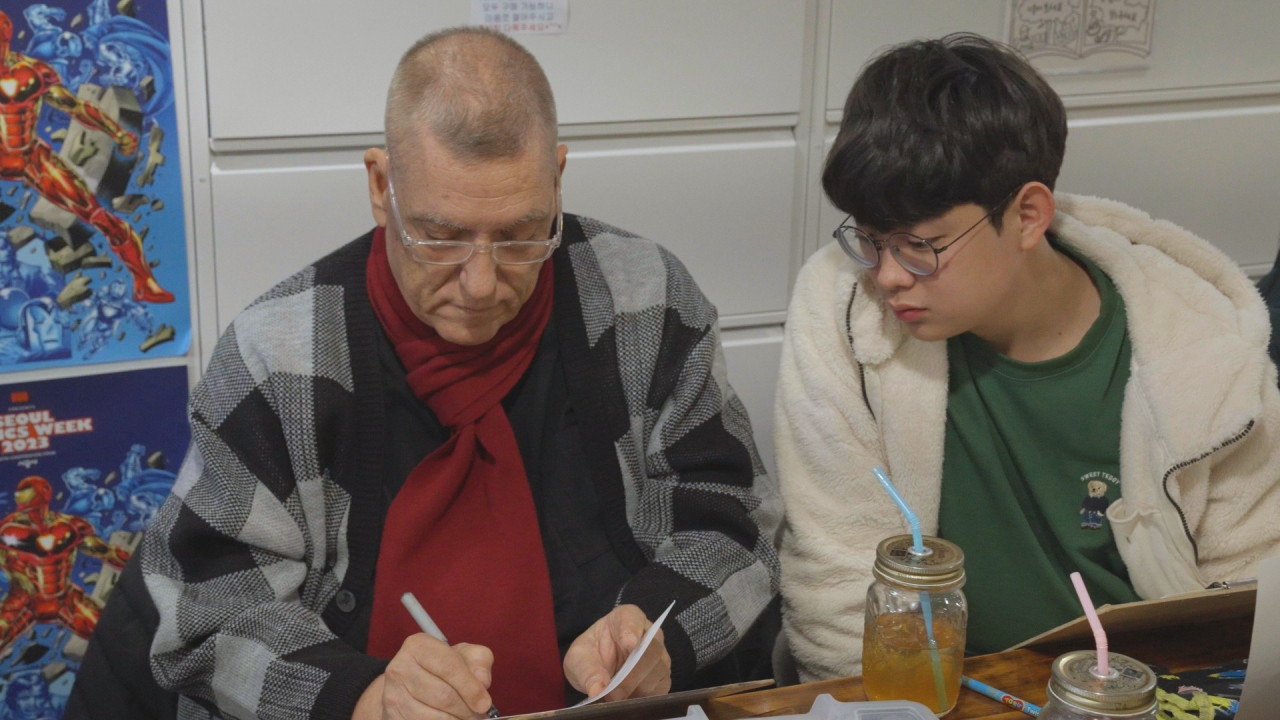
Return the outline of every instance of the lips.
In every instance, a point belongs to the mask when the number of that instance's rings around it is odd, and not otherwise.
[[[454,305],[454,309],[465,317],[470,317],[481,316],[493,313],[497,307],[493,306],[482,308],[472,308]]]
[[[896,317],[901,321],[905,323],[910,323],[919,320],[926,311],[923,307],[905,306],[891,307]]]

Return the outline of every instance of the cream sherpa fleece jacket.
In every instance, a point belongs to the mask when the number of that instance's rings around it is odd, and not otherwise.
[[[1121,498],[1106,512],[1137,593],[1145,599],[1200,589],[1212,582],[1253,575],[1257,561],[1280,548],[1280,398],[1275,367],[1268,358],[1269,319],[1260,296],[1241,270],[1216,247],[1180,228],[1114,201],[1060,194],[1052,231],[1110,275],[1125,303],[1132,349],[1131,378],[1125,390],[1121,421]],[[801,271],[789,312],[776,401],[775,446],[786,517],[781,545],[784,630],[803,682],[859,673],[865,595],[877,541],[908,528],[871,473],[875,464],[884,465],[920,517],[925,533],[936,533],[943,461],[948,380],[946,343],[916,341],[887,308],[863,273],[834,243],[815,254]]]

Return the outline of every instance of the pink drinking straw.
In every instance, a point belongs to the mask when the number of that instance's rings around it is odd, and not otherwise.
[[[1108,641],[1104,630],[1080,573],[1075,571],[1070,576],[1095,638],[1098,658],[1097,673],[1101,676],[1105,677],[1109,675]]]

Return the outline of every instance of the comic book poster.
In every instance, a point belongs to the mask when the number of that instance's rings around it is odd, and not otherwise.
[[[29,720],[60,718],[89,638],[122,567],[139,545],[141,534],[170,491],[190,437],[185,410],[188,389],[186,367],[152,369],[0,386],[0,719]]]
[[[186,354],[190,339],[190,313],[182,184],[167,15],[165,0],[54,0],[40,3],[0,0],[0,372]]]

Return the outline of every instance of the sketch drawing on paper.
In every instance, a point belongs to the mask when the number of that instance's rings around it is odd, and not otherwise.
[[[1156,0],[1011,0],[1008,42],[1028,57],[1057,56],[1080,59],[1102,52],[1120,52],[1147,58],[1151,51]]]

